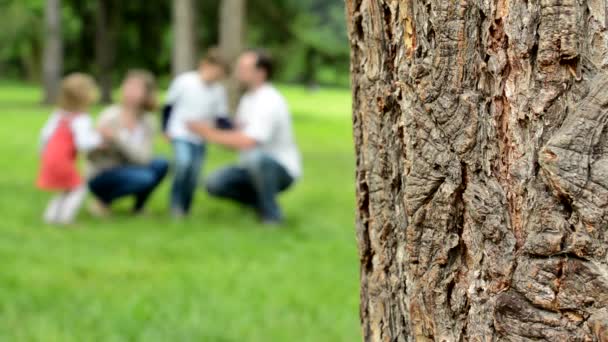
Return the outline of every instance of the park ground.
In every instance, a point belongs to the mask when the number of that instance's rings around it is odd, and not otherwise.
[[[268,230],[257,223],[253,215],[232,204],[212,199],[199,191],[193,216],[185,222],[175,222],[167,216],[168,181],[152,198],[147,216],[134,218],[127,216],[128,201],[118,203],[118,214],[107,220],[95,220],[83,210],[76,229],[67,230],[43,226],[40,217],[49,195],[36,190],[33,184],[37,170],[38,132],[52,109],[38,105],[40,95],[36,86],[0,82],[0,264],[0,341],[360,341],[358,318],[358,268],[354,228],[354,163],[350,118],[350,92],[346,90],[321,90],[313,93],[298,87],[282,87],[292,109],[297,137],[303,153],[306,177],[282,199],[288,219],[284,230]],[[212,170],[235,159],[233,154],[213,147],[204,171]],[[159,140],[158,153],[170,157],[169,148]]]

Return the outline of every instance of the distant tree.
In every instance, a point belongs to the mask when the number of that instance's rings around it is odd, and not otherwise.
[[[348,74],[348,59],[349,53],[344,16],[344,2],[340,0],[277,0],[273,1],[261,0],[250,0],[250,12],[249,39],[256,43],[260,42],[263,46],[268,46],[274,51],[281,68],[282,77],[312,84],[316,82],[321,66],[330,67],[334,73]]]
[[[189,70],[195,67],[196,61],[196,41],[195,28],[196,12],[193,0],[173,0],[173,63],[172,67],[174,76]]]
[[[233,59],[235,59],[243,49],[245,29],[246,25],[246,0],[223,0],[221,3],[219,17],[219,45],[226,57]]]
[[[49,104],[55,102],[63,70],[63,45],[61,23],[61,0],[46,0],[45,14],[44,37],[43,67],[44,97],[43,102]]]
[[[244,45],[246,21],[246,0],[223,0],[221,3],[219,17],[219,45],[223,55],[233,64],[240,53],[244,49]],[[234,113],[240,96],[238,84],[231,76],[227,82],[227,86],[229,97],[230,110]]]
[[[96,14],[96,33],[95,48],[97,76],[101,87],[101,103],[112,103],[112,67],[114,63],[116,44],[116,38],[115,21],[119,14],[114,12],[116,6],[115,1],[109,0],[98,0]]]
[[[301,52],[304,60],[299,79],[307,84],[314,84],[317,80],[320,66],[325,65],[330,66],[335,70],[348,64],[343,62],[349,58],[348,40],[344,18],[344,3],[340,0],[310,0],[297,2],[301,8],[291,25],[293,34],[301,47]],[[348,70],[344,68],[343,72],[348,74]]]
[[[0,65],[4,70],[0,71],[3,76],[7,76],[7,71],[12,76],[25,77],[28,81],[35,82],[40,80],[41,76],[41,68],[42,40],[38,24],[43,20],[44,4],[34,0],[6,0],[0,2],[0,13],[2,13],[2,30],[0,30]]]
[[[264,46],[272,52],[278,64],[277,77],[282,80],[306,82],[331,82],[334,74],[339,75],[341,85],[348,74],[348,52],[345,34],[342,0],[238,0],[206,1],[184,0],[151,0],[141,1],[97,0],[93,1],[71,0],[44,1],[38,0],[0,0],[0,13],[2,17],[0,36],[0,65],[3,77],[25,78],[31,81],[47,80],[41,61],[50,55],[44,51],[59,51],[55,48],[46,49],[48,38],[56,29],[61,31],[60,41],[63,53],[59,75],[74,71],[82,71],[96,75],[102,86],[104,99],[109,100],[111,83],[132,67],[148,68],[163,78],[172,70],[190,70],[196,65],[197,47],[220,46],[230,55],[246,46]],[[52,3],[62,5],[54,12],[56,27],[50,30],[39,24],[45,21],[45,8]]]
[[[103,92],[108,93],[109,85],[116,86],[116,82],[129,68],[145,68],[161,76],[168,75],[171,65],[172,40],[171,35],[171,1],[161,0],[132,1],[110,0],[83,1],[79,0],[63,0],[63,34],[65,54],[64,67],[65,72],[78,70],[94,74],[100,82]]]

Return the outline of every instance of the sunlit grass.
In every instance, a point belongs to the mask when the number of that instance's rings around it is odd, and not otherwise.
[[[1,147],[0,214],[0,341],[355,341],[361,339],[358,324],[358,276],[354,232],[354,164],[350,123],[350,94],[348,90],[322,90],[312,93],[300,87],[282,87],[292,107],[298,140],[304,154],[305,176],[301,183],[281,199],[289,220],[286,229],[279,231],[266,230],[257,223],[254,216],[233,204],[211,199],[199,191],[193,217],[186,222],[175,222],[167,217],[168,182],[153,196],[148,217],[132,218],[125,215],[127,202],[118,203],[119,215],[107,221],[96,221],[84,211],[79,218],[78,229],[65,231],[41,225],[40,216],[49,196],[33,188],[37,167],[38,131],[51,110],[39,105],[40,94],[36,88],[19,84],[0,83]],[[204,171],[209,171],[234,159],[234,154],[213,147]],[[170,156],[168,147],[159,140],[158,153]]]

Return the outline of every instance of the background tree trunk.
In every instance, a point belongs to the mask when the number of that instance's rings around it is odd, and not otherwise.
[[[41,79],[42,74],[41,70],[41,66],[42,66],[40,62],[42,58],[41,49],[41,44],[37,41],[33,41],[30,43],[30,47],[21,53],[21,57],[22,63],[24,67],[25,75],[26,80],[31,83],[39,83]]]
[[[45,13],[44,39],[43,68],[44,95],[43,102],[47,104],[55,103],[61,80],[63,69],[63,49],[61,23],[61,0],[46,0]]]
[[[173,65],[173,74],[177,75],[187,71],[191,71],[196,65],[196,40],[195,27],[196,9],[192,0],[173,0],[173,20],[174,38]]]
[[[219,45],[223,55],[230,60],[233,65],[238,56],[244,49],[244,44],[246,21],[246,0],[223,0],[220,5],[219,36]],[[226,86],[228,90],[229,104],[231,112],[235,113],[241,93],[238,84],[234,78],[230,77],[226,82]]]
[[[112,70],[115,55],[114,51],[116,43],[115,32],[112,23],[112,9],[113,7],[110,0],[97,0],[96,23],[96,43],[95,41],[97,71],[101,90],[101,103],[108,104],[112,102]]]
[[[351,43],[354,120],[357,161],[358,217],[357,230],[361,267],[361,317],[365,341],[608,341],[608,87],[607,10],[604,0],[534,0],[526,1],[486,0],[452,1],[438,0],[346,0]]]

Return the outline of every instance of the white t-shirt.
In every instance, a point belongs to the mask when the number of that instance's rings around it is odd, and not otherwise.
[[[86,113],[82,113],[71,119],[70,128],[74,138],[74,142],[78,151],[83,152],[88,152],[100,146],[103,141],[102,137],[95,129],[93,121],[90,115]],[[41,148],[45,147],[48,141],[52,136],[57,128],[60,121],[64,116],[61,111],[57,110],[50,117],[47,121],[41,132]]]
[[[266,84],[256,90],[245,94],[240,101],[237,112],[237,125],[245,135],[257,141],[258,148],[281,164],[294,179],[300,178],[302,174],[301,157],[295,141],[292,129],[292,122],[286,101],[276,88],[269,84]],[[246,150],[243,154],[249,153]]]
[[[170,138],[185,140],[197,144],[202,143],[202,139],[197,135],[189,131],[186,124],[190,121],[195,121],[210,122],[215,118],[219,116],[226,116],[228,113],[227,96],[224,87],[219,83],[208,84],[203,81],[198,72],[194,71],[185,73],[177,77],[173,82],[168,92],[166,102],[173,105],[173,109],[168,124],[167,132]]]

